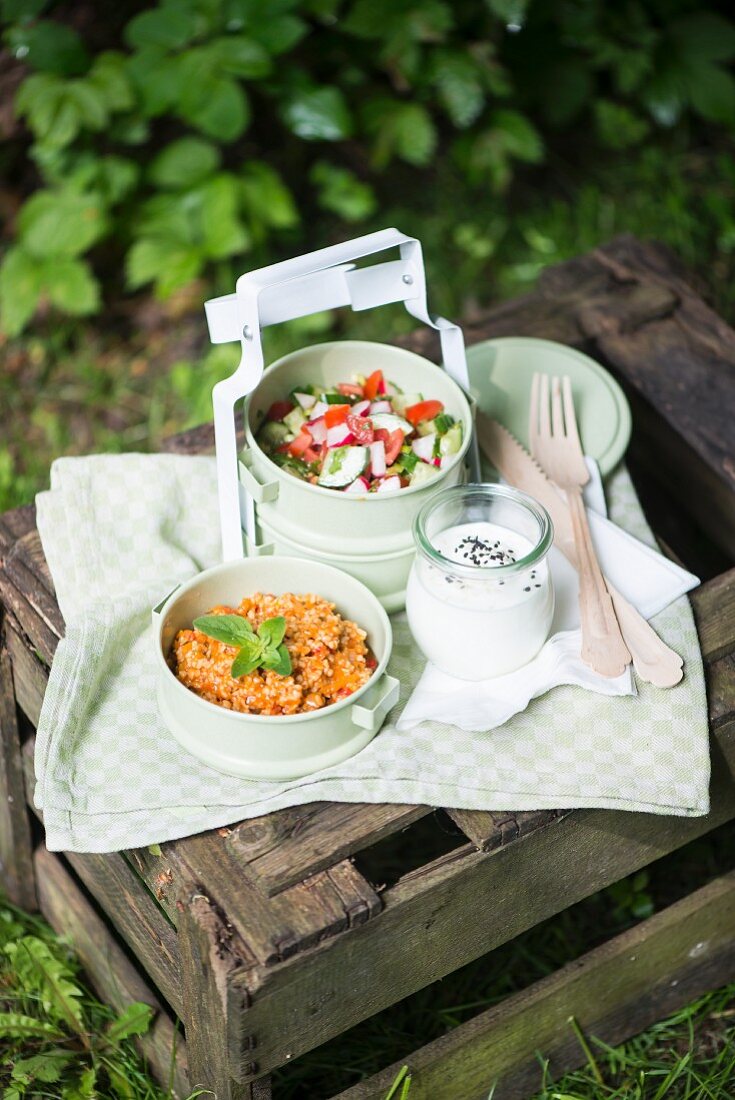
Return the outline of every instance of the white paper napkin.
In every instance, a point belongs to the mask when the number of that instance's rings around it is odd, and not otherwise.
[[[428,663],[397,724],[399,729],[409,729],[428,721],[442,721],[468,731],[493,730],[527,707],[530,700],[560,685],[573,685],[607,696],[636,695],[636,685],[631,666],[618,678],[602,677],[581,661],[581,637],[578,602],[579,588],[577,572],[557,548],[552,547],[548,560],[556,597],[556,602],[550,637],[534,660],[512,673],[479,682],[463,681],[450,676]],[[604,573],[618,590],[648,619],[699,584],[699,579],[623,530],[607,519],[602,483],[596,463],[587,458],[591,479],[584,493],[593,541]]]

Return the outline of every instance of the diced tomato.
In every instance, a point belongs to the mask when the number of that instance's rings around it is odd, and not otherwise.
[[[342,404],[338,405],[334,404],[329,406],[324,414],[325,423],[328,428],[336,426],[344,422],[349,414],[351,406],[347,404]]]
[[[313,440],[311,434],[308,429],[304,426],[297,437],[285,445],[288,453],[295,457],[300,457],[304,455],[307,450],[311,447]]]
[[[386,465],[389,466],[395,461],[400,451],[404,441],[404,434],[399,428],[391,432],[384,428],[375,430],[374,435],[375,440],[383,440],[385,447],[385,453]]]
[[[355,442],[360,445],[368,445],[374,441],[374,432],[371,420],[367,417],[363,417],[351,413],[347,416],[346,421],[348,427],[355,437]]]
[[[309,464],[313,464],[319,462],[321,458],[320,450],[310,446],[303,452],[302,457],[303,461]]]
[[[366,399],[373,401],[378,394],[385,393],[385,384],[382,372],[381,370],[375,370],[367,379],[363,388],[363,394]]]
[[[338,393],[345,396],[363,397],[363,387],[355,383],[340,383],[335,387]]]
[[[378,663],[376,659],[370,652],[366,655],[365,661],[366,667],[372,670],[376,668]]]
[[[443,403],[437,400],[425,400],[406,408],[404,415],[409,422],[416,425],[422,421],[428,420],[432,420],[442,412],[444,408]]]
[[[291,402],[284,400],[274,402],[269,409],[267,413],[266,419],[270,421],[280,421],[293,410],[294,406]]]

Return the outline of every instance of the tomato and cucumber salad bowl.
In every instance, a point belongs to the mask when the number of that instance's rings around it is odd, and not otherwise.
[[[303,348],[272,363],[245,404],[245,447],[240,468],[243,485],[255,502],[258,544],[248,546],[248,553],[289,553],[340,566],[369,586],[389,611],[401,609],[413,552],[411,523],[429,493],[465,480],[464,461],[472,437],[472,413],[467,396],[448,374],[431,362],[405,349],[364,341],[338,341]]]

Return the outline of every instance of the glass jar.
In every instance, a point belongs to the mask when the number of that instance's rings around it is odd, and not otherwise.
[[[477,681],[506,674],[525,665],[539,652],[548,635],[554,611],[554,593],[546,556],[553,542],[553,527],[547,511],[531,497],[515,489],[493,484],[470,484],[451,487],[434,495],[417,514],[413,529],[417,552],[407,586],[406,609],[412,635],[425,656],[440,670],[464,680]]]

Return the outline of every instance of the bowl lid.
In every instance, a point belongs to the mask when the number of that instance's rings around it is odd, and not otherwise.
[[[625,453],[631,435],[631,414],[627,400],[619,384],[605,368],[585,354],[560,343],[528,337],[505,337],[480,342],[466,349],[472,395],[482,410],[502,423],[528,449],[528,427],[531,381],[534,372],[570,376],[581,438],[585,453],[597,460],[602,476],[609,474]]]

